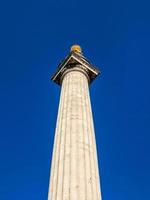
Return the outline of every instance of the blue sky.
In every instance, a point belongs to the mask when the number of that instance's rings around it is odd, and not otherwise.
[[[8,0],[1,2],[0,8],[1,29],[0,46],[0,158],[0,200],[46,200],[48,190],[49,174],[55,125],[59,100],[60,88],[50,81],[50,76],[54,73],[59,62],[67,55],[72,44],[77,43],[81,45],[85,56],[95,65],[100,68],[102,73],[92,84],[90,88],[96,134],[101,176],[101,183],[103,200],[150,200],[150,88],[150,61],[149,57],[150,41],[150,14],[149,10],[150,4],[148,1],[130,0],[123,1],[115,0],[71,1],[73,0],[45,0],[41,1],[37,0],[16,0],[12,1]]]

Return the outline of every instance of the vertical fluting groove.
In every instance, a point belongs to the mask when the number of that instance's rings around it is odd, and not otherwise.
[[[85,135],[86,131],[85,118],[85,114],[84,105],[85,107],[84,102],[84,98],[83,98],[84,96],[83,95],[85,91],[84,90],[84,83],[83,76],[81,77],[82,91],[82,110],[83,122],[82,120],[83,127],[83,131],[82,133],[83,137],[82,146],[84,154],[84,168],[85,166],[84,175],[85,190],[85,199],[87,200],[87,172],[86,159],[85,144]]]
[[[63,164],[62,162],[63,166],[62,183],[62,198],[63,196],[63,190],[64,186],[63,188],[64,182],[64,173],[65,163],[66,159],[65,159],[66,145],[66,137],[67,131],[66,133],[68,122],[67,124],[68,118],[67,120],[68,108],[68,103],[67,101],[66,104],[66,109],[65,124],[65,128],[64,132],[65,130],[64,137],[64,150],[63,159]],[[66,99],[68,102],[68,97],[69,87],[69,76],[67,77],[68,79],[68,83],[66,87],[67,87],[67,99]]]
[[[93,198],[95,199],[99,199],[97,197],[97,178],[95,165],[96,163],[94,153],[95,155],[94,149],[94,145],[97,145],[95,144],[94,144],[93,140],[90,140],[92,144],[91,146],[93,147],[92,152],[92,156],[91,156],[93,160],[93,162],[92,162],[94,166],[93,165],[94,169],[93,172],[94,170],[94,176],[91,177],[93,177],[92,184],[93,186],[94,182],[95,181],[96,181],[95,188],[96,188],[96,192],[93,192],[93,196],[94,194]],[[92,139],[94,137],[92,137],[94,133],[93,132],[91,126],[92,120],[93,120],[90,116],[90,112],[89,107],[90,105],[88,104],[90,103],[88,100],[89,97],[87,92],[87,96],[86,100],[88,105],[87,108],[88,109],[87,113],[87,117],[91,119],[91,123],[89,125],[90,138]]]
[[[70,121],[71,125],[70,130],[71,128],[70,133],[70,200],[71,200],[71,190],[72,188],[71,189],[72,179],[72,165],[71,167],[72,161],[72,119],[73,107],[72,109],[73,105],[73,101],[72,92],[73,94],[72,89],[72,81],[70,82],[71,88],[71,110]],[[72,76],[72,75],[70,72],[71,76]]]
[[[76,87],[76,73],[74,72],[69,72],[72,73],[72,117],[71,115],[72,123],[72,129],[71,133],[72,137],[72,147],[71,156],[72,154],[71,159],[71,200],[76,200],[77,198],[77,185],[76,168],[76,106],[75,108],[76,104],[76,93],[75,95]]]
[[[83,192],[84,196],[85,200],[87,200],[87,195],[86,180],[86,164],[85,157],[84,142],[84,133],[85,129],[84,118],[84,112],[83,114],[84,108],[83,93],[84,92],[83,87],[83,78],[81,75],[80,79],[81,89],[81,101],[82,119],[81,123],[82,127],[82,131],[81,136],[82,134],[81,148],[83,152],[83,159],[84,157],[83,162],[84,171],[83,175],[84,173],[83,178],[84,190],[84,194]]]
[[[78,166],[77,170],[77,174],[78,186],[78,199],[80,199],[80,188],[81,190],[80,181],[80,168],[79,164],[80,166],[80,162],[79,158],[80,160],[79,153],[80,153],[79,148],[80,133],[79,131],[80,123],[80,114],[79,116],[80,110],[80,86],[81,88],[80,81],[80,77],[78,77],[77,92],[78,103],[77,108],[78,125],[77,128],[78,126],[77,135],[77,152],[78,150],[77,155],[77,168]]]
[[[76,105],[77,109],[76,110],[76,123],[77,121],[76,128],[76,147],[77,151],[76,160],[76,164],[77,172],[76,170],[77,184],[77,199],[79,199],[79,173],[78,162],[79,158],[78,145],[78,139],[79,135],[78,137],[79,131],[78,133],[79,127],[79,95],[78,97],[79,93],[78,95],[79,91],[79,86],[80,88],[79,83],[79,76],[77,76],[76,79],[77,83],[76,84],[76,100],[77,98]]]
[[[78,167],[77,171],[78,175],[77,177],[78,181],[78,199],[82,199],[80,197],[80,192],[81,188],[80,183],[80,155],[81,157],[79,148],[80,134],[79,130],[80,124],[80,114],[79,116],[80,110],[80,102],[79,104],[80,100],[80,86],[81,88],[80,81],[80,75],[78,78],[78,82],[77,86],[78,90],[77,91],[78,104],[77,108],[78,106],[77,110],[78,116],[77,114],[78,118],[78,124],[77,128],[78,126],[77,135],[77,148],[78,152],[77,156],[78,154],[77,159]]]
[[[96,144],[95,133],[93,120],[92,120],[91,127],[93,135],[92,133],[92,139],[93,143],[95,143],[94,153],[95,165],[95,170],[97,174],[96,180],[97,182],[96,186],[97,184],[97,189],[98,199],[102,200],[100,199],[102,198],[101,196],[100,183],[100,179],[98,165],[97,150]],[[89,91],[87,95],[88,95],[89,108],[88,106],[89,112],[89,114],[91,118],[93,119],[92,111],[91,101],[90,100],[90,96]],[[96,164],[97,162],[97,166]]]
[[[88,117],[87,109],[88,105],[86,99],[87,98],[86,95],[88,91],[88,88],[85,86],[89,83],[88,82],[84,82],[84,85],[83,85],[85,93],[84,91],[85,106],[84,104],[85,110],[85,114],[87,129],[85,133],[86,133],[87,140],[86,141],[87,146],[87,150],[89,162],[88,161],[89,167],[88,165],[89,169],[89,174],[87,176],[88,180],[87,178],[87,185],[88,191],[91,190],[89,193],[89,197],[91,193],[91,197],[88,199],[92,198],[90,199],[93,199],[93,191],[92,176],[92,171],[91,167],[92,169],[91,164],[92,166],[91,159],[91,148],[93,148],[90,141],[89,137],[89,133],[90,129],[89,131],[88,127],[91,122],[89,118]]]
[[[71,92],[72,94],[71,88],[71,84],[69,84],[70,86],[69,94],[70,104],[70,113],[69,117],[68,117],[70,122],[70,126],[68,128],[69,131],[68,136],[69,145],[68,146],[68,150],[69,156],[68,154],[69,160],[69,164],[68,168],[69,172],[68,177],[68,183],[69,181],[68,186],[69,194],[68,192],[69,199],[65,199],[68,200],[70,200],[70,192],[71,178],[71,129],[72,125],[71,122],[72,108],[72,99]],[[68,83],[70,83],[72,79],[71,74],[69,74],[70,78],[70,82]]]
[[[87,92],[86,96],[87,94],[86,103],[88,104],[87,108],[88,110],[87,114],[88,114],[87,116],[91,119],[91,123],[89,123],[89,125],[91,140],[93,149],[92,150],[93,154],[92,158],[93,156],[94,170],[94,176],[93,178],[95,179],[96,183],[95,185],[96,185],[96,193],[95,200],[97,195],[97,199],[101,198],[98,196],[98,186],[97,184],[98,180],[98,176],[96,168],[96,162],[97,164],[95,157],[96,151],[95,153],[95,148],[96,144],[93,140],[94,134],[95,134],[93,129],[92,128],[93,116],[90,115],[91,109],[90,111],[91,106],[91,102],[89,100],[90,96],[89,98],[89,91],[87,91]],[[94,181],[93,179],[92,183],[93,181],[93,185],[94,184],[93,180]]]
[[[65,84],[64,94],[63,105],[62,112],[63,110],[61,122],[60,134],[59,132],[60,136],[59,149],[59,156],[58,161],[57,172],[56,187],[56,195],[54,200],[60,200],[56,197],[58,197],[58,186],[59,188],[58,180],[59,178],[59,182],[61,177],[59,176],[60,164],[61,164],[60,161],[61,151],[61,147],[60,149],[62,142],[62,138],[63,134],[62,136],[63,132],[62,129],[63,123],[62,122],[65,115],[65,109],[64,109],[66,101],[66,96],[67,98],[66,93],[67,95],[66,91],[68,79],[67,77]]]
[[[64,190],[65,192],[65,187],[67,187],[69,186],[65,184],[65,173],[66,169],[65,171],[66,166],[67,162],[66,164],[68,157],[67,159],[66,150],[68,147],[68,142],[66,141],[68,137],[68,133],[67,129],[68,131],[69,119],[68,115],[69,111],[69,104],[70,94],[69,96],[70,88],[70,83],[69,85],[70,81],[70,76],[71,75],[67,74],[68,78],[68,82],[67,95],[67,102],[68,100],[67,105],[66,116],[65,129],[65,133],[66,131],[65,136],[65,140],[64,155],[64,161],[63,174],[63,178],[62,193],[62,199],[65,199],[64,195],[65,197]]]
[[[71,135],[72,128],[72,116],[71,118],[72,114],[72,88],[70,88],[70,98],[71,96],[70,102],[71,100],[70,105],[70,169],[69,173],[70,171],[69,178],[69,200],[71,200],[71,174],[72,176],[71,169],[71,163],[72,149],[72,133]],[[72,86],[71,82],[70,81],[70,86]],[[70,75],[71,77],[71,74]]]
[[[62,85],[62,88],[60,96],[60,100],[58,112],[58,117],[56,123],[55,138],[54,144],[53,147],[54,148],[52,158],[52,165],[51,170],[52,168],[51,172],[50,183],[50,188],[48,196],[48,200],[52,200],[53,198],[55,185],[54,180],[55,173],[57,173],[56,170],[55,166],[56,164],[56,159],[58,155],[57,152],[58,150],[59,152],[58,148],[58,144],[60,137],[58,133],[60,126],[61,117],[63,104],[62,99],[64,96],[64,88]]]

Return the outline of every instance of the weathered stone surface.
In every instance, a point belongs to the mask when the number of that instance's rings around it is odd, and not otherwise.
[[[100,184],[99,177],[97,157],[95,138],[92,113],[89,92],[88,80],[84,73],[75,70],[65,74],[62,82],[62,86],[57,120],[54,145],[52,162],[51,171],[49,192],[48,196],[48,200],[101,200]]]

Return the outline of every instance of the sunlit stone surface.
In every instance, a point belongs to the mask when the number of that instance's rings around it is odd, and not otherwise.
[[[95,138],[92,113],[89,92],[89,77],[87,71],[82,69],[82,65],[76,63],[73,68],[66,69],[62,76],[60,101],[59,106],[57,122],[56,126],[54,146],[53,153],[51,171],[49,192],[48,196],[48,200],[101,200],[100,184],[98,168],[97,156]]]

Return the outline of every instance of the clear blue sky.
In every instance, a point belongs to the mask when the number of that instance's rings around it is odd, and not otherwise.
[[[49,169],[51,158],[54,133],[59,97],[60,88],[49,80],[51,75],[55,72],[57,65],[68,53],[71,44],[77,43],[82,46],[85,56],[95,65],[101,69],[102,73],[91,85],[91,95],[100,165],[101,177],[101,183],[103,200],[150,200],[150,49],[150,4],[144,0],[127,0],[123,1],[117,0],[101,0],[85,1],[78,0],[74,1],[70,0],[13,0],[2,1],[0,7],[0,17],[1,21],[0,42],[0,200],[47,200],[49,176]]]

